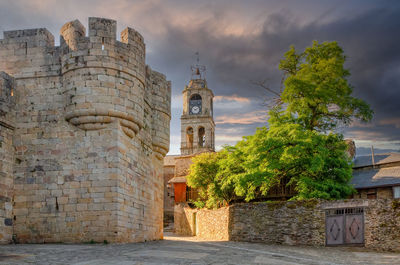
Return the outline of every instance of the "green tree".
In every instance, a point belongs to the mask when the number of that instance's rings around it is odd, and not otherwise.
[[[262,195],[267,195],[270,188],[279,184],[281,180],[285,178],[290,180],[288,185],[294,185],[297,193],[294,199],[316,198],[333,199],[345,198],[355,190],[348,184],[352,176],[351,163],[346,153],[347,147],[341,134],[334,134],[333,130],[340,124],[349,125],[355,118],[365,122],[371,120],[373,113],[368,104],[361,100],[351,96],[352,88],[347,79],[350,74],[348,70],[344,68],[345,58],[343,51],[336,42],[325,42],[321,44],[315,41],[311,47],[306,48],[304,52],[298,54],[292,46],[280,64],[280,68],[284,73],[284,89],[279,102],[269,113],[269,129],[263,128],[257,130],[256,134],[245,139],[245,146],[246,162],[244,166],[247,172],[237,177],[236,193],[246,196],[246,200],[252,200],[256,195],[256,191],[260,191]]]

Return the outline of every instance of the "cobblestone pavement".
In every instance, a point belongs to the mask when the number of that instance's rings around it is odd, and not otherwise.
[[[132,244],[111,244],[107,245],[99,244],[74,244],[10,245],[0,246],[0,264],[52,264],[96,265],[115,264],[125,265],[182,264],[263,264],[286,265],[305,264],[309,265],[316,264],[344,264],[400,264],[400,253],[383,253],[367,251],[362,248],[342,248],[336,247],[324,248],[272,245],[238,242],[218,242],[198,241],[193,238],[166,236],[166,240]]]

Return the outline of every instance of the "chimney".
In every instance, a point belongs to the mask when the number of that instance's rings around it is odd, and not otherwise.
[[[374,149],[372,145],[371,147],[371,151],[372,161],[372,165],[374,169],[375,167],[374,152]]]
[[[353,139],[346,139],[344,140],[345,142],[348,146],[347,151],[347,155],[348,153],[349,158],[353,160],[355,158],[356,152],[356,148],[355,143]]]

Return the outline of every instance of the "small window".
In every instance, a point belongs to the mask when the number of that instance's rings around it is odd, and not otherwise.
[[[400,198],[400,186],[397,186],[393,187],[393,197],[396,198]]]

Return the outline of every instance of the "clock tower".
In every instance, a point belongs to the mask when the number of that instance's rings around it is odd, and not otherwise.
[[[204,75],[205,71],[205,67],[197,64],[198,65],[192,66],[192,77],[188,85],[183,89],[183,113],[181,117],[181,155],[187,155],[210,151],[215,151],[215,124],[213,118],[213,92],[208,87]]]

